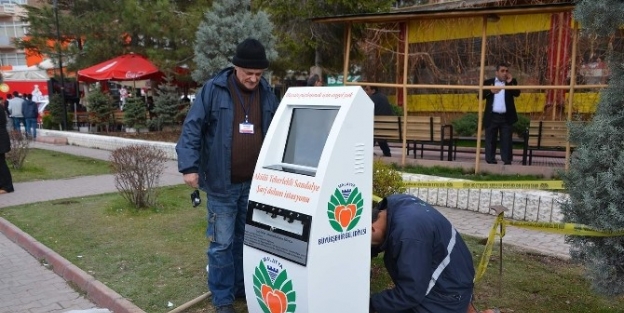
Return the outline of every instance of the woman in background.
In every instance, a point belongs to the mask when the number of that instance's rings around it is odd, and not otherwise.
[[[7,129],[7,118],[5,110],[1,109],[0,112],[0,194],[10,193],[14,191],[11,174],[6,162],[5,154],[11,150],[11,145],[9,135]]]

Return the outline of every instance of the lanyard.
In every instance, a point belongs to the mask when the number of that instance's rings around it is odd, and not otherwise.
[[[235,77],[235,73],[231,75],[234,86],[235,91],[241,104],[241,106],[245,115],[245,119],[244,121],[245,123],[249,123],[248,116],[250,110],[253,102],[256,91],[253,91],[250,97],[250,102],[248,107],[245,106],[244,100],[241,93],[240,87],[239,87]]]

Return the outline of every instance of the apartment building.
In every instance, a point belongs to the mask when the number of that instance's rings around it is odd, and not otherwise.
[[[36,5],[37,0],[0,0],[0,66],[5,69],[11,68],[14,69],[24,69],[28,66],[27,61],[26,53],[22,50],[17,49],[13,43],[13,38],[21,38],[27,35],[28,31],[28,24],[21,21],[21,17],[27,12],[22,7],[22,5]]]

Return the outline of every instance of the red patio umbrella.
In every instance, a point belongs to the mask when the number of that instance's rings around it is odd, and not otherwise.
[[[118,81],[126,81],[152,79],[161,79],[162,73],[156,66],[143,56],[136,54],[126,54],[78,71],[78,80],[90,83],[109,80]]]

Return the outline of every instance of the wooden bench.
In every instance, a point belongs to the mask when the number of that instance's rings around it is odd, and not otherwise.
[[[81,127],[88,126],[90,123],[89,116],[89,112],[77,112],[76,114],[76,118],[77,126]]]
[[[448,161],[452,161],[453,130],[451,125],[442,125],[441,117],[408,116],[406,122],[406,128],[407,132],[406,139],[408,143],[408,152],[411,144],[415,159],[416,158],[417,150],[420,149],[420,155],[423,159],[424,150],[431,151],[440,151],[440,160],[444,160],[444,151],[448,148]],[[425,147],[425,145],[434,147]]]
[[[568,140],[568,128],[567,121],[542,121],[532,120],[529,127],[526,129],[525,134],[522,165],[527,165],[527,155],[528,157],[528,164],[532,165],[533,150],[550,151],[565,151]],[[570,144],[572,150],[576,146]]]
[[[402,142],[402,128],[401,117],[397,116],[374,116],[374,140],[385,140],[389,142]]]
[[[113,129],[118,130],[123,130],[124,128],[124,112],[122,111],[114,111],[113,114]]]

